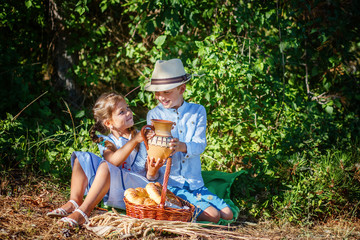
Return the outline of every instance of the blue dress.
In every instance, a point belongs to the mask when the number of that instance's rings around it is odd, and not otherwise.
[[[118,167],[108,162],[102,158],[90,152],[74,151],[71,157],[71,166],[73,167],[75,158],[77,158],[88,180],[88,185],[85,192],[86,196],[94,180],[98,167],[102,162],[106,162],[110,173],[110,189],[103,199],[105,205],[122,209],[125,209],[125,204],[123,200],[124,196],[124,191],[129,188],[144,187],[149,183],[146,177],[145,162],[146,164],[146,153],[145,146],[142,142],[140,145],[139,151],[133,150],[124,163]],[[107,136],[99,136],[106,140],[111,141],[118,148],[120,148],[126,144],[130,139],[122,138],[124,137],[117,138],[111,134]],[[99,149],[102,157],[104,152],[107,148],[98,143]]]

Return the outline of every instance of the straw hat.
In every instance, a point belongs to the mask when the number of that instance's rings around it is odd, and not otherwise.
[[[145,90],[150,91],[164,91],[172,89],[183,84],[187,82],[191,79],[191,75],[186,73],[184,69],[183,65],[180,59],[172,59],[170,60],[158,60],[155,64],[154,71],[153,71],[150,83],[146,84]]]

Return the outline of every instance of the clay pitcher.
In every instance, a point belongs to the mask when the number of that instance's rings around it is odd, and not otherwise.
[[[157,119],[153,119],[151,120],[153,125],[146,125],[142,127],[141,132],[147,151],[148,155],[151,158],[155,158],[156,160],[159,158],[165,160],[169,157],[172,151],[169,146],[170,140],[173,138],[171,134],[171,130],[173,126],[175,123],[171,121]],[[145,131],[146,127],[151,129],[155,132],[155,136],[148,141],[145,136]]]

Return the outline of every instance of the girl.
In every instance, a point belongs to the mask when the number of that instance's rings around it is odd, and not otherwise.
[[[162,161],[147,160],[148,164],[148,171],[145,170],[146,154],[145,146],[140,144],[143,140],[141,134],[134,129],[133,113],[129,108],[124,98],[120,95],[116,93],[105,93],[98,98],[93,108],[93,114],[95,119],[95,123],[90,132],[91,139],[97,143],[103,159],[92,153],[86,152],[74,152],[71,157],[72,171],[70,200],[59,208],[46,214],[51,217],[63,217],[60,221],[67,223],[71,228],[89,222],[88,217],[96,205],[104,198],[104,205],[125,209],[124,196],[124,191],[128,188],[145,187],[149,179],[156,179],[158,170],[163,165]],[[97,131],[104,135],[97,136],[96,131]],[[84,194],[88,196],[83,200]],[[153,137],[149,133],[148,138]],[[111,132],[106,137],[107,132]]]

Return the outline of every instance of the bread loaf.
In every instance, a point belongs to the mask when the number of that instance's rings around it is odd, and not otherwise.
[[[127,200],[132,203],[136,205],[143,205],[152,206],[160,204],[161,200],[162,186],[159,182],[153,183],[152,182],[147,184],[145,188],[141,188],[139,187],[135,189],[134,188],[130,188],[125,191],[124,195]],[[179,207],[183,207],[180,201],[176,196],[176,195],[169,190],[167,190],[165,202],[166,201]]]
[[[156,205],[156,202],[149,198],[149,196],[146,191],[146,190],[142,188],[138,188],[134,189],[132,188],[130,188],[126,190],[124,194],[125,198],[130,202],[136,205],[145,205],[149,206]]]

